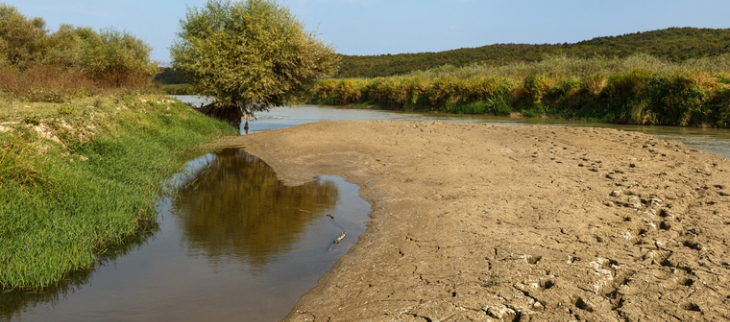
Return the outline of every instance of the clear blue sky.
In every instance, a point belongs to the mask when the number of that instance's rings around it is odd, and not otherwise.
[[[339,53],[362,55],[413,52],[438,51],[466,47],[475,47],[496,43],[551,43],[574,42],[600,36],[616,35],[676,26],[730,28],[730,0],[473,0],[280,0],[281,4],[287,6],[311,30],[317,29],[320,38],[332,44]],[[152,55],[154,60],[169,61],[168,50],[188,6],[202,6],[206,0],[190,0],[184,1],[160,0],[0,0],[17,7],[27,16],[44,18],[52,32],[62,23],[99,28],[112,26],[125,30],[146,41],[154,48]]]

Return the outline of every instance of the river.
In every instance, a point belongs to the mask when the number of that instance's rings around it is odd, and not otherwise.
[[[165,184],[177,193],[162,196],[158,203],[159,229],[152,235],[133,242],[112,254],[91,271],[77,273],[59,288],[40,293],[13,293],[0,295],[0,320],[19,321],[193,321],[205,320],[228,321],[275,321],[284,317],[302,295],[312,288],[334,263],[352,247],[365,229],[371,206],[358,196],[358,187],[339,178],[324,176],[299,187],[286,187],[278,180],[274,171],[259,159],[239,149],[231,149],[201,156],[187,164],[185,170]],[[275,108],[258,114],[249,124],[249,133],[284,128],[316,121],[372,120],[459,122],[510,125],[588,126],[615,128],[626,131],[637,131],[680,142],[694,148],[730,157],[730,131],[713,129],[631,126],[565,121],[552,119],[405,113],[370,109],[349,109],[313,106]],[[178,97],[195,105],[202,103],[198,97]],[[344,233],[346,237],[338,244],[332,242]]]

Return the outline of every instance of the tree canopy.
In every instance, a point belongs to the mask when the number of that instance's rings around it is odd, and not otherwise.
[[[82,72],[103,85],[119,87],[130,84],[145,84],[157,70],[156,64],[152,63],[149,56],[151,48],[148,44],[126,32],[111,28],[104,28],[97,32],[87,27],[76,27],[63,23],[55,33],[49,33],[44,20],[40,17],[30,18],[23,15],[16,7],[0,3],[0,68],[11,67],[23,70],[35,66],[51,66],[77,70]]]
[[[7,64],[24,65],[33,60],[38,58],[42,52],[43,40],[47,33],[45,26],[45,21],[41,18],[34,18],[30,19],[21,14],[16,7],[0,3],[0,66]]]
[[[280,106],[293,102],[310,88],[318,78],[337,71],[338,57],[333,48],[315,37],[314,33],[306,32],[302,23],[286,8],[271,0],[250,0],[238,2],[209,0],[203,8],[189,8],[185,18],[181,22],[178,38],[171,48],[174,68],[189,76],[204,93],[215,97],[217,101],[203,112],[228,121],[234,125],[239,124],[242,116],[257,111],[266,110],[272,106]]]

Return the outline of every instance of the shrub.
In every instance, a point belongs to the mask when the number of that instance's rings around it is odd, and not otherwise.
[[[42,18],[26,18],[13,6],[0,4],[0,82],[0,91],[29,101],[62,102],[70,97],[87,95],[91,95],[94,89],[109,87],[129,87],[140,88],[148,85],[151,77],[156,70],[155,64],[151,62],[149,57],[150,47],[144,42],[125,32],[120,32],[113,28],[106,28],[97,33],[90,28],[78,28],[63,23],[56,32],[49,35],[45,28],[45,23]]]
[[[16,7],[0,3],[0,40],[2,40],[0,45],[3,56],[3,60],[11,64],[21,67],[25,67],[30,65],[42,55],[44,40],[46,36],[45,21],[41,18],[27,18],[18,11]]]
[[[686,74],[680,74],[676,75],[654,77],[649,83],[650,92],[652,103],[652,111],[656,116],[656,120],[657,124],[686,126],[692,124],[697,124],[709,121],[712,115],[712,111],[705,103],[706,98],[705,91],[701,88],[696,79]]]

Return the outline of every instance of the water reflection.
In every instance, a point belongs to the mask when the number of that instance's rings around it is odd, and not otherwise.
[[[335,262],[355,244],[369,217],[370,205],[358,196],[359,187],[338,177],[324,176],[300,187],[286,187],[277,179],[273,170],[260,160],[240,150],[226,150],[219,153],[206,155],[188,163],[184,172],[174,176],[166,185],[181,192],[174,197],[164,196],[158,201],[159,227],[154,236],[130,243],[116,254],[124,255],[97,266],[94,271],[83,271],[57,288],[41,293],[0,293],[0,321],[174,321],[179,322],[209,320],[222,321],[276,321],[284,318],[299,298],[313,287]],[[344,229],[348,237],[335,246],[332,242]]]
[[[216,154],[215,160],[195,176],[195,180],[188,183],[173,203],[174,212],[179,215],[187,244],[192,251],[203,254],[213,260],[219,260],[221,256],[233,256],[241,259],[252,266],[263,266],[278,254],[289,251],[294,243],[298,241],[308,225],[316,218],[323,216],[325,210],[333,208],[339,197],[338,189],[332,181],[318,179],[300,186],[292,187],[286,186],[278,179],[274,170],[261,160],[238,149],[228,149]]]

